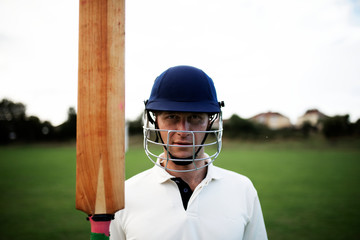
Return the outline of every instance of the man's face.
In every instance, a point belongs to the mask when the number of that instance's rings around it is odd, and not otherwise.
[[[156,114],[156,119],[158,126],[160,130],[168,130],[191,131],[206,131],[209,124],[209,117],[207,113],[197,113],[175,112],[161,112]],[[188,147],[169,147],[169,151],[174,157],[179,158],[193,158],[193,145],[200,145],[204,138],[205,133],[195,133],[193,134],[189,132],[176,132],[176,131],[168,133],[167,131],[161,131],[160,133],[163,140],[165,144],[183,146],[190,146]],[[192,141],[195,136],[195,143]],[[194,150],[197,151],[198,147]]]

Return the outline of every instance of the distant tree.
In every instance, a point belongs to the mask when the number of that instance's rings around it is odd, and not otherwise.
[[[360,137],[360,119],[359,119],[353,124],[352,125],[352,135],[356,137]]]
[[[129,136],[130,135],[141,135],[143,132],[143,123],[142,118],[143,120],[143,115],[141,114],[133,121],[128,121]]]
[[[31,116],[26,119],[25,124],[22,125],[22,129],[23,129],[20,136],[19,137],[27,141],[40,141],[42,137],[42,131],[41,133],[42,127],[42,126],[41,122],[39,118],[35,116]]]
[[[68,110],[68,116],[67,121],[57,127],[56,132],[57,138],[60,140],[76,139],[76,123],[77,115],[75,109],[72,107],[71,106]]]
[[[36,116],[26,116],[26,108],[24,104],[13,102],[7,99],[0,100],[0,144],[6,144],[14,142],[32,142],[56,140],[62,140],[75,139],[76,135],[76,112],[74,108],[69,108],[68,113],[68,117],[66,121],[58,127],[56,128],[48,121],[43,122]]]
[[[323,129],[323,133],[327,139],[332,139],[340,137],[349,136],[351,133],[351,125],[349,119],[349,115],[342,115],[344,116],[336,115],[338,116],[327,118],[324,122]]]
[[[18,140],[21,135],[23,127],[25,123],[25,119],[26,115],[25,113],[26,109],[25,105],[21,103],[15,103],[7,99],[3,99],[0,103],[0,144],[4,144],[9,143],[12,141]]]
[[[42,137],[43,140],[55,140],[55,132],[54,127],[49,121],[45,121],[42,125],[41,129]]]
[[[20,103],[15,103],[7,99],[3,99],[0,103],[0,120],[5,120],[10,121],[17,120],[17,121],[21,120],[25,120],[25,115],[26,117],[25,111],[26,113],[26,108],[24,104]]]
[[[242,118],[235,114],[229,118],[229,119],[224,122],[224,137],[235,138],[253,138],[258,136],[259,134],[259,128],[252,122],[248,120]]]
[[[67,121],[71,128],[74,133],[74,129],[76,134],[76,127],[77,115],[75,109],[72,107],[70,107],[68,111],[68,116]]]
[[[315,132],[317,131],[317,127],[312,125],[309,121],[305,121],[302,125],[300,130],[301,130],[302,133],[304,138],[308,138],[310,135],[310,133]]]
[[[5,144],[10,142],[10,133],[12,132],[11,130],[11,126],[8,122],[7,120],[0,119],[0,144]]]

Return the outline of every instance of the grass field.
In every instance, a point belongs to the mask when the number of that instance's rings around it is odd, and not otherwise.
[[[351,240],[360,239],[360,170],[360,145],[356,143],[339,143],[330,145],[323,142],[279,142],[252,143],[246,142],[225,142],[220,158],[216,160],[215,165],[236,171],[249,177],[257,188],[260,197],[268,233],[269,239],[280,240],[298,239],[317,240]],[[75,210],[75,170],[76,162],[75,146],[37,146],[26,146],[0,147],[0,204],[1,208],[0,223],[0,240],[32,239],[43,240],[78,239],[89,239],[89,224],[84,213]],[[140,144],[132,145],[126,156],[126,176],[129,177],[153,165],[147,159]]]

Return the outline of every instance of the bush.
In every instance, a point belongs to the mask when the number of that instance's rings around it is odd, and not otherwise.
[[[129,129],[129,135],[142,135],[143,133],[143,124],[142,120],[143,116],[142,113],[137,119],[133,121],[129,121],[128,123]]]
[[[344,116],[336,115],[338,116],[328,118],[324,120],[323,131],[324,136],[329,139],[332,139],[351,135],[351,124],[349,120],[349,115],[342,115]]]
[[[242,118],[235,114],[228,119],[229,120],[224,121],[224,137],[232,138],[236,138],[251,139],[258,137],[260,133],[266,127],[264,127],[257,125],[250,121]]]

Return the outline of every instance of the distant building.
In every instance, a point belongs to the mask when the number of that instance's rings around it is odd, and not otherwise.
[[[266,112],[268,113],[263,113],[256,115],[253,117],[248,120],[250,120],[257,123],[265,125],[269,128],[274,130],[279,129],[292,127],[292,125],[289,119],[281,114],[276,112]]]
[[[300,128],[307,122],[312,126],[320,129],[322,128],[322,124],[321,121],[329,117],[327,116],[318,110],[316,109],[309,109],[311,110],[307,110],[306,113],[298,118],[295,126],[298,128]]]

